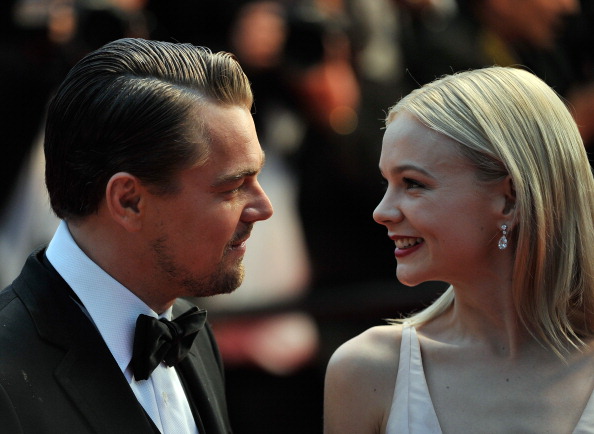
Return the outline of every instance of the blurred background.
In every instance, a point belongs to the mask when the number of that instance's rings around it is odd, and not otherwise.
[[[590,0],[54,0],[1,0],[0,5],[0,113],[2,153],[0,176],[0,282],[4,287],[16,277],[29,252],[50,240],[58,222],[49,209],[43,178],[42,128],[47,101],[70,67],[89,51],[119,37],[138,37],[205,46],[235,53],[251,80],[255,94],[254,119],[268,161],[260,180],[275,206],[275,216],[255,229],[245,258],[246,280],[234,294],[195,301],[207,308],[226,364],[229,407],[237,434],[296,433],[322,432],[323,376],[330,355],[343,342],[370,327],[427,305],[446,287],[437,281],[414,288],[405,287],[395,280],[393,246],[382,227],[373,222],[372,212],[384,192],[377,167],[386,110],[412,89],[446,73],[489,65],[522,65],[538,75],[562,95],[576,118],[588,152],[594,138],[594,5]]]

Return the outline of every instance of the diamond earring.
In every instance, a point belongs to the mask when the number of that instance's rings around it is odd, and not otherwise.
[[[500,250],[504,250],[508,245],[508,241],[506,237],[507,233],[507,228],[509,227],[505,224],[502,224],[500,228],[502,232],[502,235],[498,243],[498,247]]]

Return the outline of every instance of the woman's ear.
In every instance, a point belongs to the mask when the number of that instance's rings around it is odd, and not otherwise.
[[[515,187],[510,175],[507,175],[503,182],[502,186],[505,199],[505,204],[503,209],[503,213],[512,217],[515,212],[516,198],[516,194]]]
[[[494,196],[492,212],[498,227],[505,223],[508,227],[513,227],[516,217],[516,193],[513,181],[508,174],[505,178],[495,184],[493,192]]]
[[[119,224],[127,230],[132,232],[140,229],[142,225],[142,197],[144,190],[138,178],[126,172],[118,172],[112,176],[108,182],[106,189],[106,202],[109,213],[113,220]]]

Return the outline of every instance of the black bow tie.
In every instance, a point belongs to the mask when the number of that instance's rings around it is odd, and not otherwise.
[[[152,372],[162,361],[171,367],[183,360],[189,351],[195,338],[206,322],[206,311],[194,307],[189,310],[174,320],[160,319],[145,315],[139,315],[136,325],[131,363],[132,370],[137,381],[148,379]]]

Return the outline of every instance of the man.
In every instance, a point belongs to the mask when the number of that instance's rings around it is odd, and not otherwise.
[[[240,285],[243,273],[242,259],[253,223],[271,217],[273,207],[256,179],[265,161],[251,117],[252,94],[247,78],[231,55],[193,46],[135,39],[114,41],[85,57],[72,69],[49,106],[45,138],[46,180],[53,211],[63,220],[48,247],[30,256],[18,278],[0,294],[0,431],[10,433],[231,433],[226,409],[221,360],[203,312],[178,297],[211,295],[230,292]],[[187,310],[178,323],[169,321]]]

